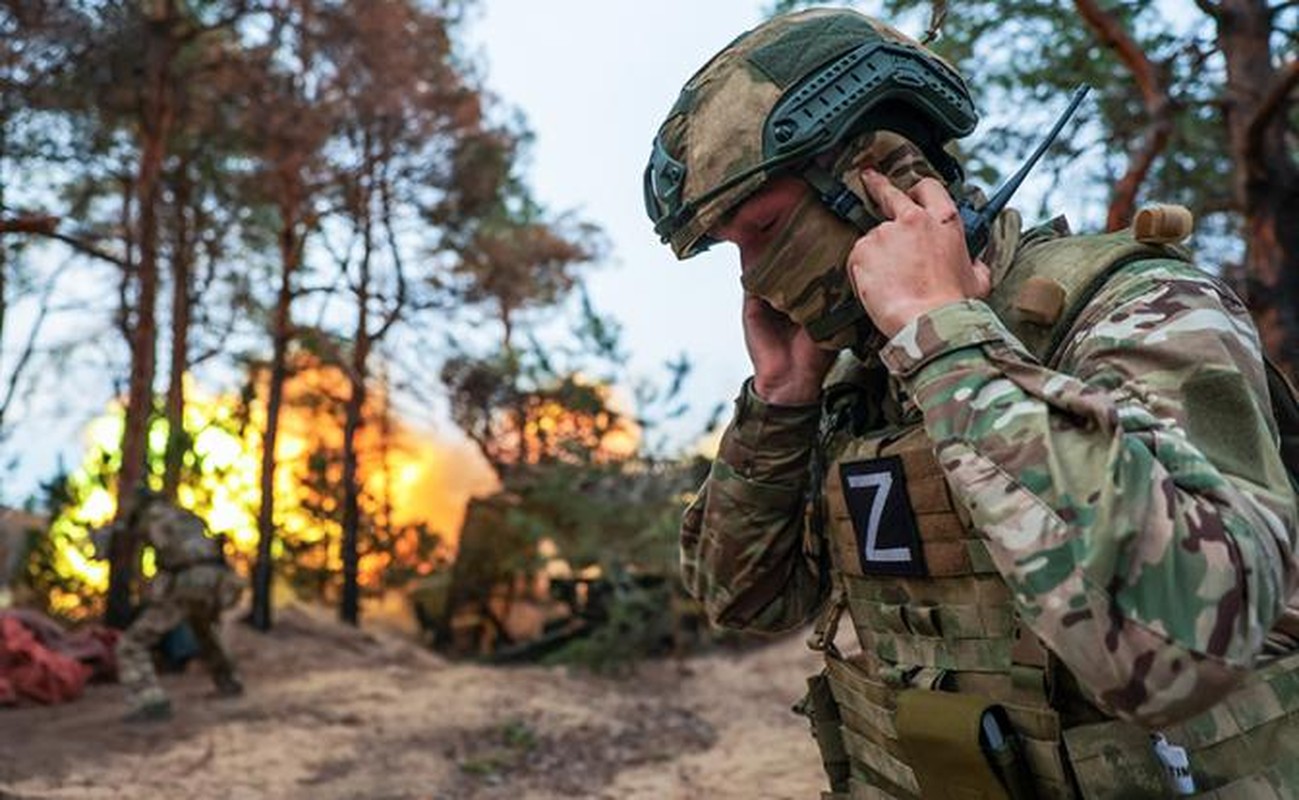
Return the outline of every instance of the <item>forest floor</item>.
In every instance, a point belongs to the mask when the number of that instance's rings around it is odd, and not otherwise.
[[[818,662],[797,635],[759,647],[643,663],[628,677],[609,678],[560,667],[527,666],[495,667],[448,661],[391,632],[343,627],[323,611],[296,607],[283,610],[272,633],[261,635],[231,621],[227,637],[248,687],[244,697],[232,700],[209,699],[210,684],[199,665],[163,678],[177,712],[170,722],[128,725],[118,721],[123,711],[120,686],[92,684],[80,700],[60,706],[0,709],[0,798],[367,798],[474,798],[815,798],[824,780],[806,721],[789,711]]]

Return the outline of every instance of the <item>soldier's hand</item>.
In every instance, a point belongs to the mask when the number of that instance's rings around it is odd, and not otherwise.
[[[989,268],[980,261],[972,261],[966,247],[964,233],[956,205],[940,181],[926,177],[905,193],[877,171],[863,170],[863,183],[887,219],[859,239],[848,258],[848,270],[856,293],[877,328],[889,338],[918,316],[958,300],[987,296],[991,285]]]
[[[821,384],[835,357],[834,353],[818,347],[804,329],[758,296],[745,294],[743,309],[743,325],[746,345],[754,368],[754,388],[761,400],[778,405],[802,405],[817,402],[821,393]]]

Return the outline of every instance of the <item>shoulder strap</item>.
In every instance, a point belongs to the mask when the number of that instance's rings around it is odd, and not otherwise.
[[[1149,244],[1137,241],[1128,230],[1102,235],[1062,236],[1045,229],[1036,229],[1026,234],[1010,268],[995,288],[989,302],[997,314],[1023,344],[1044,364],[1051,361],[1080,314],[1113,274],[1129,264],[1146,259],[1173,259],[1190,262],[1185,251],[1175,246]]]
[[[989,298],[990,305],[1015,336],[1044,364],[1051,363],[1083,310],[1116,272],[1135,262],[1150,259],[1172,259],[1189,263],[1191,259],[1183,248],[1172,245],[1157,245],[1137,241],[1129,230],[1094,236],[1060,236],[1042,228],[1027,233],[1010,269]],[[1271,409],[1280,434],[1280,452],[1293,486],[1299,494],[1299,391],[1270,359],[1264,358]]]

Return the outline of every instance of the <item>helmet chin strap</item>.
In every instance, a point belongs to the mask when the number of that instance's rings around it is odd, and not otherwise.
[[[803,167],[800,174],[816,193],[822,204],[837,216],[852,225],[864,234],[881,223],[865,207],[860,198],[849,189],[847,185],[819,164],[812,162]]]

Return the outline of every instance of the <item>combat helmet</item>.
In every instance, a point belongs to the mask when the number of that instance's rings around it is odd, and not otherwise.
[[[685,85],[655,138],[643,181],[645,204],[655,230],[680,259],[687,259],[713,244],[708,233],[725,215],[776,175],[793,173],[808,181],[825,207],[863,232],[876,223],[859,199],[826,165],[823,155],[837,151],[866,130],[894,131],[917,146],[939,175],[949,184],[961,181],[961,168],[943,145],[972,132],[978,120],[967,88],[956,70],[922,45],[893,28],[849,9],[814,9],[775,17],[738,37],[706,63]]]
[[[644,176],[644,201],[655,230],[679,258],[690,258],[714,243],[709,233],[734,208],[777,175],[796,175],[813,188],[808,202],[821,213],[800,214],[799,219],[821,219],[815,226],[829,237],[808,232],[819,245],[804,249],[798,264],[767,265],[765,286],[755,286],[746,270],[746,291],[761,296],[801,324],[821,347],[834,349],[870,338],[871,325],[842,268],[852,241],[879,222],[855,169],[855,187],[847,186],[845,166],[866,152],[897,143],[877,164],[898,184],[894,169],[907,174],[931,175],[958,192],[963,173],[944,145],[973,131],[978,119],[964,81],[947,62],[898,30],[849,9],[814,9],[775,17],[736,38],[691,77],[657,132]],[[798,304],[800,313],[784,307],[777,297]]]

